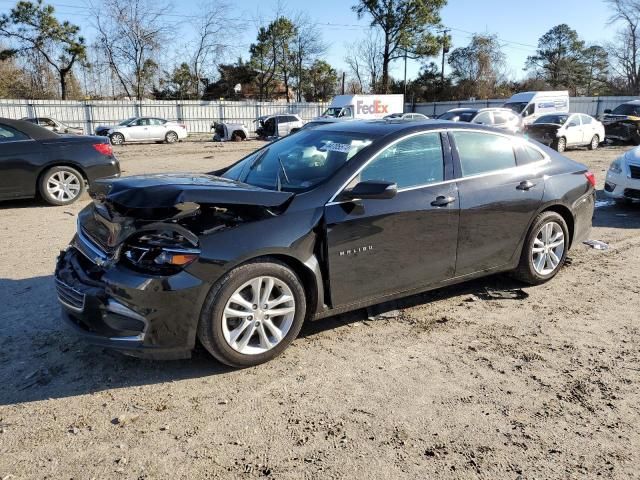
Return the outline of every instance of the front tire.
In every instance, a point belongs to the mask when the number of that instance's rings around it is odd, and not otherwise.
[[[230,366],[240,368],[254,366],[275,358],[297,337],[306,316],[306,298],[304,289],[297,275],[286,265],[274,259],[265,258],[242,265],[230,271],[215,284],[205,299],[198,326],[198,337],[205,348],[219,361]]]
[[[58,166],[48,169],[42,176],[40,180],[39,191],[44,200],[49,204],[59,206],[71,204],[81,197],[85,189],[85,183],[83,175],[77,170],[71,167],[65,166]]]
[[[561,138],[557,139],[553,146],[554,149],[560,153],[562,153],[566,151],[566,149],[567,143],[565,138],[563,137],[559,137]]]
[[[124,135],[118,132],[114,133],[110,136],[110,140],[112,145],[120,145],[124,144],[125,140]]]
[[[600,139],[598,135],[594,135],[589,145],[589,150],[595,150],[599,147],[600,141]]]
[[[565,261],[569,245],[569,232],[565,221],[561,215],[552,211],[546,211],[538,215],[534,221],[530,230],[527,235],[523,248],[519,264],[513,275],[516,279],[532,285],[538,285],[546,282],[555,277]]]

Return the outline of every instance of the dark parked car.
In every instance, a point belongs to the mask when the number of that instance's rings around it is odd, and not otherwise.
[[[601,120],[605,128],[605,135],[608,140],[613,140],[633,143],[635,145],[640,145],[640,100],[633,100],[616,107],[613,111],[609,109],[605,110]]]
[[[119,164],[113,153],[107,138],[72,135],[60,135],[30,122],[0,118],[0,200],[30,198],[40,194],[46,202],[55,205],[64,205],[72,203],[80,197],[84,191],[87,183],[91,185],[98,178],[119,176],[120,172]]]
[[[254,365],[274,358],[296,337],[305,319],[313,320],[403,296],[499,272],[510,272],[525,282],[538,285],[554,277],[564,262],[569,248],[588,236],[594,209],[594,178],[587,168],[551,150],[518,137],[481,126],[440,121],[388,122],[383,120],[343,122],[305,130],[265,146],[226,169],[210,175],[146,175],[99,182],[92,187],[93,202],[78,215],[79,229],[69,248],[59,256],[55,276],[64,318],[92,341],[133,354],[157,357],[188,357],[197,339],[220,361],[237,367]]]

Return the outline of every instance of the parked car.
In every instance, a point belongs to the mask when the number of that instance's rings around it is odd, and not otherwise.
[[[98,178],[119,176],[120,172],[119,164],[107,139],[87,136],[62,136],[30,122],[0,118],[0,200],[5,200],[36,197],[39,193],[45,201],[53,205],[67,205],[77,200],[85,190],[86,184],[92,185]]]
[[[525,126],[525,134],[531,138],[553,148],[559,152],[563,152],[566,148],[580,146],[587,146],[592,150],[596,150],[605,137],[605,130],[603,124],[594,118],[588,115],[575,113],[576,114],[551,114],[540,117],[532,124]]]
[[[384,119],[391,120],[426,120],[430,118],[420,113],[415,113],[409,112],[411,113],[396,113],[385,116]]]
[[[174,143],[180,140],[186,139],[188,136],[186,125],[179,123],[159,118],[151,117],[132,117],[116,125],[99,125],[96,129],[96,135],[101,135],[108,136],[114,145],[120,145],[126,142],[154,141],[159,142]]]
[[[301,117],[295,114],[280,114],[278,115],[270,115],[259,117],[256,121],[257,125],[256,129],[256,133],[259,138],[282,137],[286,136],[299,130],[304,126],[304,122]]]
[[[640,147],[635,147],[622,155],[612,162],[607,173],[604,191],[606,196],[617,201],[629,203],[634,200],[640,200]]]
[[[172,358],[189,356],[197,338],[219,361],[238,367],[255,365],[279,355],[296,337],[305,319],[313,320],[505,270],[531,285],[551,280],[564,263],[568,249],[584,240],[590,231],[595,199],[594,177],[586,167],[547,148],[508,133],[476,125],[446,122],[386,122],[346,121],[302,131],[264,146],[231,166],[211,174],[144,175],[99,182],[91,187],[94,201],[78,214],[78,233],[58,259],[55,276],[64,318],[91,341],[135,355]]]
[[[80,127],[71,126],[50,117],[25,117],[21,119],[28,122],[33,123],[56,133],[63,134],[71,134],[80,135],[84,134],[84,129]]]
[[[240,141],[247,140],[249,135],[246,126],[242,124],[236,123],[213,122],[211,126],[213,133],[213,141],[217,142],[234,141]]]
[[[301,131],[306,130],[320,126],[336,123],[339,123],[341,120],[334,118],[324,118],[320,119],[312,120],[306,123],[303,126],[300,130]]]
[[[613,110],[607,109],[602,117],[602,122],[605,128],[606,139],[632,143],[635,145],[640,145],[640,100],[634,100],[620,105]]]
[[[445,120],[465,122],[495,127],[504,130],[514,133],[520,132],[523,126],[521,118],[509,109],[501,108],[485,108],[481,109],[465,108],[457,108],[440,115],[437,119]]]

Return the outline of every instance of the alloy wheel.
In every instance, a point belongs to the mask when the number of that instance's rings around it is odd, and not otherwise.
[[[120,145],[124,143],[124,138],[122,134],[116,134],[113,134],[110,139],[112,144],[115,145]]]
[[[166,139],[167,143],[175,143],[178,139],[177,133],[171,132],[167,134]]]
[[[289,286],[280,279],[270,276],[261,276],[248,281],[238,288],[230,297],[226,304],[223,312],[222,329],[224,338],[230,347],[241,354],[252,355],[260,354],[270,350],[280,343],[288,333],[293,323],[296,311],[294,296]]]
[[[74,173],[65,170],[61,170],[52,174],[47,180],[46,184],[47,192],[55,199],[62,202],[67,202],[76,198],[79,194],[82,188],[81,183],[83,180],[77,177]]]
[[[562,228],[557,222],[549,222],[542,225],[534,240],[531,252],[532,262],[534,269],[539,275],[546,276],[554,272],[559,266],[564,254],[565,246],[565,236]]]

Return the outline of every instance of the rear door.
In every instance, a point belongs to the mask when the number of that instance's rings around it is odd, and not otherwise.
[[[518,254],[517,248],[542,200],[544,189],[544,179],[540,165],[547,158],[535,148],[531,154],[537,154],[538,158],[534,161],[520,159],[516,164],[516,153],[522,148],[515,137],[487,132],[458,130],[450,133],[453,149],[454,164],[459,178],[458,189],[460,204],[460,224],[457,253],[456,276],[461,276],[506,265]]]
[[[159,119],[155,118],[151,118],[149,121],[148,134],[148,138],[154,140],[164,140],[166,135],[167,129],[166,124],[166,120]]]
[[[325,212],[331,298],[333,306],[347,305],[370,298],[404,291],[450,278],[454,274],[459,212],[455,181],[444,182],[453,174],[447,138],[436,131],[408,136],[388,147],[365,166],[346,188],[351,188],[363,180],[382,180],[398,183],[398,194],[392,199],[374,200],[338,201],[327,204]]]
[[[42,149],[40,144],[25,134],[7,125],[0,124],[0,198],[4,199],[34,195],[36,190],[37,173],[40,166],[43,162]]]

